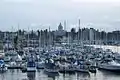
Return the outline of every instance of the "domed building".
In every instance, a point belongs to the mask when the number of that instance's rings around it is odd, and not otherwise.
[[[55,39],[57,42],[61,42],[63,37],[66,35],[66,32],[63,28],[62,24],[60,23],[58,27],[58,31],[57,29],[54,34],[55,35]]]
[[[54,35],[58,37],[58,36],[61,37],[65,36],[65,32],[66,33],[63,29],[63,27],[61,23],[60,23],[58,27],[58,30],[56,30]]]

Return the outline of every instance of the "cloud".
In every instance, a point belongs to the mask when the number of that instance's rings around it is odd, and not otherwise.
[[[116,7],[108,5],[102,6],[104,5],[99,4],[99,3],[95,5],[89,5],[83,4],[78,0],[77,1],[73,0],[4,0],[0,1],[0,26],[1,30],[9,30],[10,28],[10,26],[17,26],[18,22],[20,24],[20,28],[24,29],[28,27],[31,24],[33,27],[34,25],[33,29],[40,28],[38,29],[44,28],[42,29],[48,28],[48,25],[45,24],[50,24],[52,30],[53,29],[57,29],[57,23],[67,20],[67,28],[68,30],[73,27],[77,27],[78,21],[79,16],[81,20],[81,27],[90,27],[90,26],[87,25],[91,23],[91,27],[92,27],[97,28],[106,28],[106,27],[112,30],[112,28],[114,25],[119,26],[119,22],[120,18],[119,13],[120,15],[120,7]],[[40,23],[44,25],[46,26],[40,26]],[[93,3],[89,3],[87,4],[91,4]],[[88,0],[84,0],[86,1]],[[116,4],[118,4],[117,2]]]

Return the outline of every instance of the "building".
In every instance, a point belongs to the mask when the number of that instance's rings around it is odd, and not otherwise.
[[[58,28],[59,29],[54,32],[55,38],[54,40],[57,42],[61,42],[63,38],[66,34],[66,32],[67,31],[63,30],[63,27],[61,23],[60,23],[58,27]]]

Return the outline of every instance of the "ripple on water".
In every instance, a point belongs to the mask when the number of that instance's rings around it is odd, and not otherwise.
[[[84,73],[80,73],[68,74],[70,73],[64,74],[60,73],[59,75],[54,75],[51,73],[47,74],[49,73],[46,73],[42,70],[38,72],[34,73],[22,73],[19,69],[18,71],[16,70],[11,71],[9,70],[5,73],[0,73],[0,80],[120,80],[120,74],[112,73],[113,72],[101,71],[97,71],[96,75],[94,74]]]

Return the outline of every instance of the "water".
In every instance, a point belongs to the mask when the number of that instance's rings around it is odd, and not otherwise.
[[[40,70],[34,73],[33,72],[29,73],[31,72],[27,73],[23,73],[19,70],[8,70],[8,71],[4,73],[0,73],[0,80],[120,80],[120,74],[112,73],[113,72],[101,71],[97,71],[97,73],[95,74],[89,73],[91,74],[84,73],[80,73],[68,74],[64,74],[60,73],[60,74],[56,76],[50,73],[48,74],[46,73],[42,70]]]

